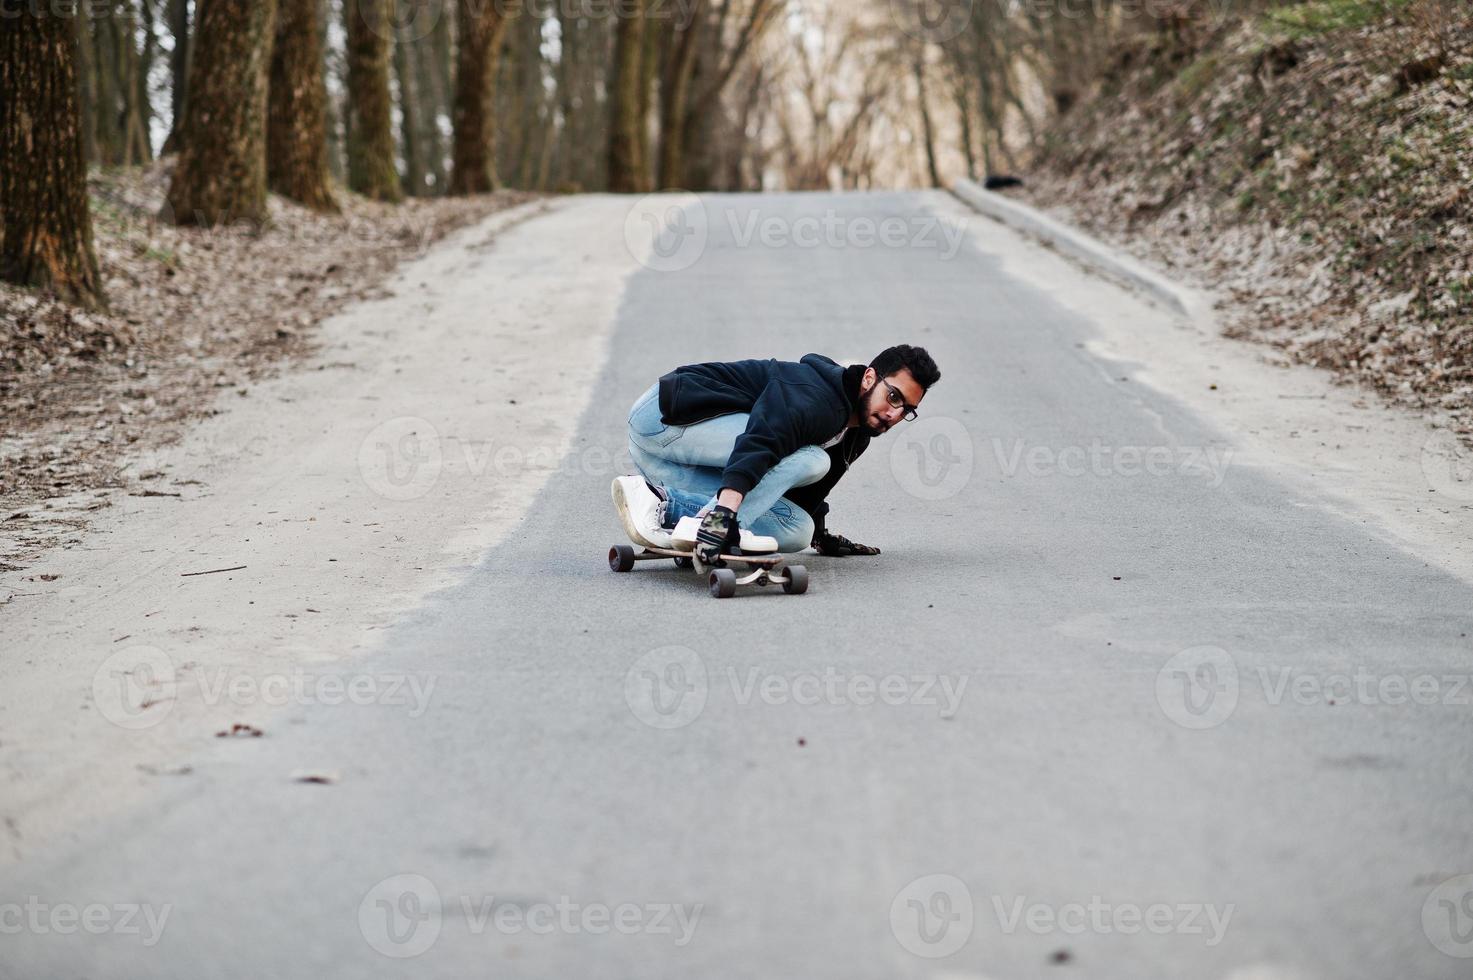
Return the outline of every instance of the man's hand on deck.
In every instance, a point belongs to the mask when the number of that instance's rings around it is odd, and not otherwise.
[[[739,550],[740,536],[736,513],[729,507],[718,504],[704,515],[696,538],[695,557],[704,564],[712,565],[722,552],[733,553]]]
[[[857,555],[877,555],[881,553],[879,548],[854,542],[842,536],[826,531],[822,531],[815,535],[812,544],[821,555],[841,557]]]

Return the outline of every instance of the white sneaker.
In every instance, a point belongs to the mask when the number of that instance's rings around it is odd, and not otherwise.
[[[611,489],[612,498],[627,534],[633,542],[645,547],[669,549],[672,545],[670,532],[660,525],[664,502],[651,490],[641,475],[615,477]]]
[[[680,519],[673,531],[668,533],[675,549],[688,551],[694,549],[697,536],[702,520],[696,517],[685,517]],[[778,543],[774,537],[755,534],[745,529],[740,529],[740,548],[744,553],[753,554],[777,553]]]

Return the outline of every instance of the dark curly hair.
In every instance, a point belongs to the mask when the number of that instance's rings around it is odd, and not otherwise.
[[[940,372],[934,360],[924,348],[907,345],[898,345],[887,348],[874,358],[870,365],[881,378],[889,377],[903,369],[908,369],[912,376],[923,390],[927,390],[940,379]]]

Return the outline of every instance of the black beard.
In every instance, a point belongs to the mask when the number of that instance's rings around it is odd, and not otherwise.
[[[862,398],[862,404],[859,417],[859,426],[868,436],[873,437],[880,435],[886,430],[874,426],[871,420],[875,410],[872,404],[875,400],[874,396],[881,386],[878,381]]]

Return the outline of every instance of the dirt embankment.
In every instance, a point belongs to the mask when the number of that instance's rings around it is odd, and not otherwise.
[[[350,301],[368,295],[401,260],[418,256],[449,232],[534,196],[511,192],[467,198],[410,200],[401,205],[385,205],[342,193],[340,215],[319,215],[273,196],[270,221],[265,227],[180,228],[157,220],[173,164],[169,161],[96,175],[90,179],[96,247],[109,301],[108,313],[90,313],[11,286],[0,286],[0,570],[27,567],[47,548],[74,537],[94,511],[110,506],[109,491],[124,488],[136,495],[178,495],[178,487],[161,486],[161,473],[137,472],[131,461],[139,451],[177,441],[186,421],[216,413],[218,398],[314,350],[315,325]]]
[[[1175,23],[1122,44],[1095,92],[1056,121],[1024,194],[1031,202],[1229,298],[1221,316],[1227,333],[1275,346],[1291,359],[1332,369],[1341,378],[1372,386],[1397,403],[1447,412],[1462,436],[1473,430],[1473,5],[1435,0],[1319,0],[1238,18]]]

